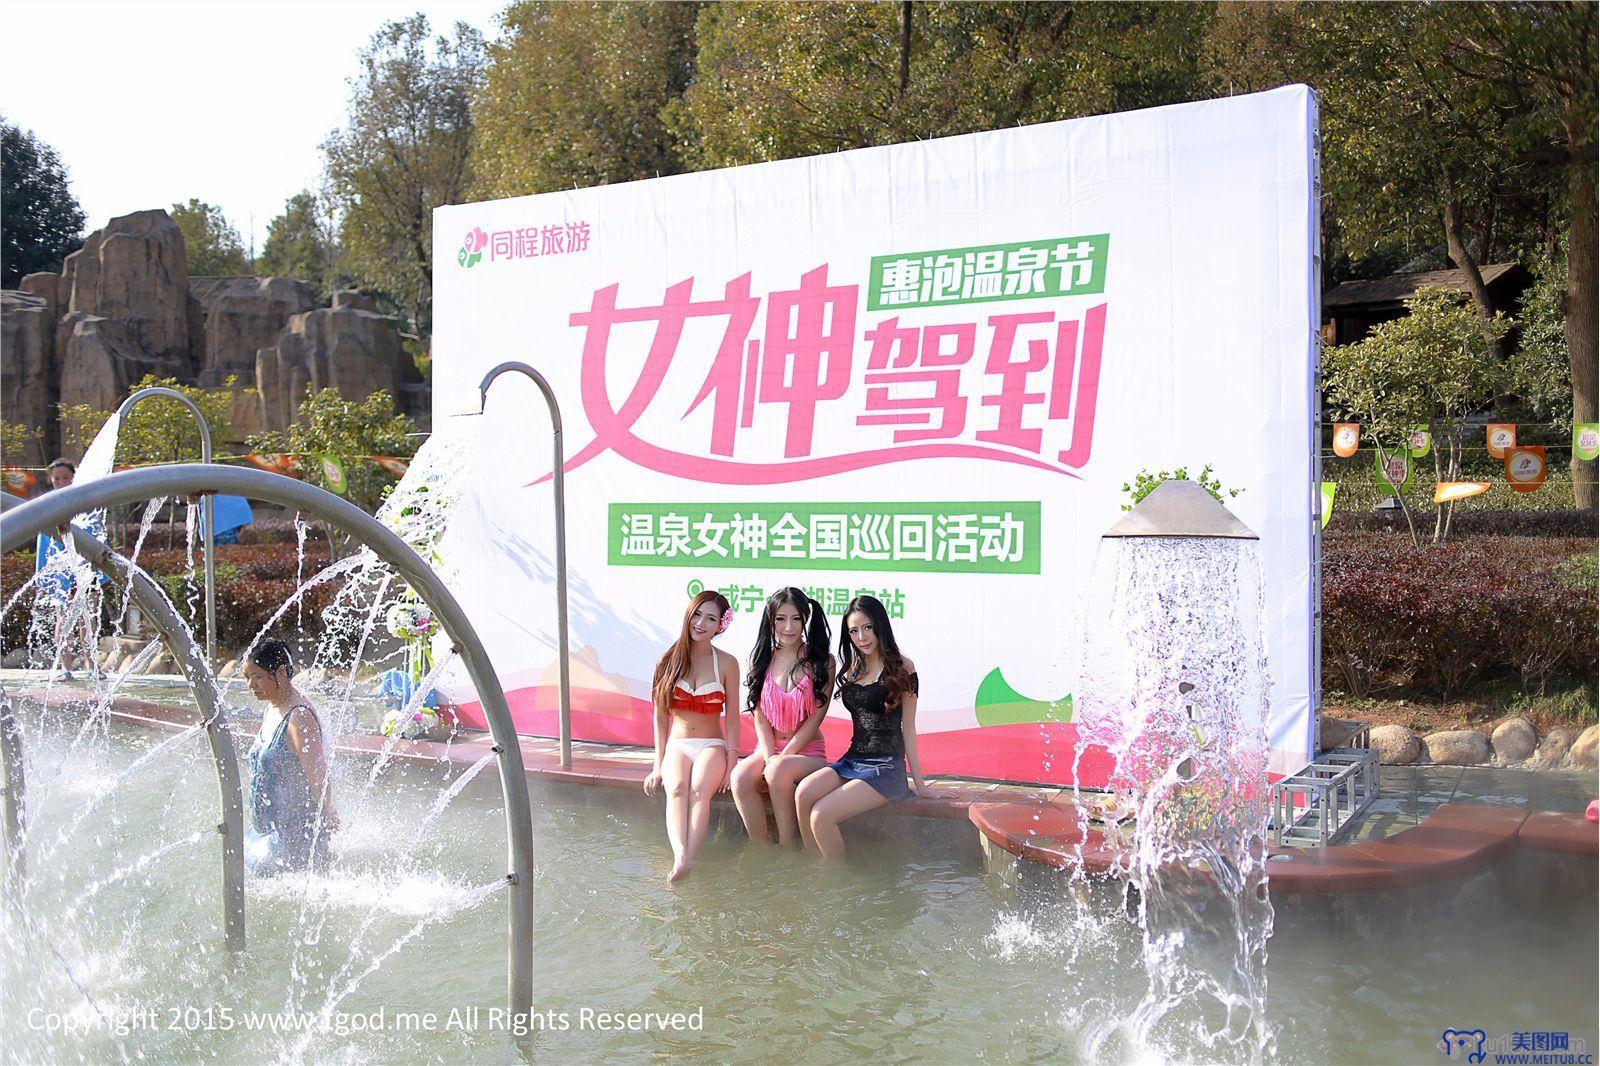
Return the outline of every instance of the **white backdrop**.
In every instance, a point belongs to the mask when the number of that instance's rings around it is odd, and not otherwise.
[[[458,572],[457,593],[486,641],[524,732],[554,732],[554,642],[549,425],[542,400],[526,380],[501,379],[482,419],[457,420],[487,369],[508,358],[529,361],[552,381],[565,417],[576,737],[649,743],[648,680],[656,658],[675,636],[691,588],[728,589],[741,611],[721,646],[744,658],[755,633],[755,606],[780,585],[807,587],[833,612],[862,589],[890,602],[900,647],[918,663],[922,692],[918,721],[925,770],[1021,780],[1067,781],[1074,738],[1070,708],[1093,555],[1139,469],[1212,464],[1224,485],[1245,490],[1228,506],[1263,539],[1274,772],[1297,770],[1312,750],[1314,96],[1299,86],[1248,96],[510,200],[445,207],[435,212],[434,432],[475,432],[476,487],[453,516],[445,548]],[[836,704],[827,731],[831,753],[843,753],[849,719]]]

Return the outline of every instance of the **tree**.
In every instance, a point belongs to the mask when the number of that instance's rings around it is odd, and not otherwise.
[[[489,47],[483,87],[475,102],[475,188],[482,197],[503,197],[646,178],[683,171],[683,162],[662,115],[682,94],[694,74],[694,32],[698,3],[519,2],[502,13],[503,36]]]
[[[174,204],[169,212],[183,235],[190,276],[221,276],[247,274],[249,268],[239,232],[226,218],[219,207],[192,198],[187,204]]]
[[[0,229],[3,233],[3,247],[0,251],[0,287],[15,289],[24,275],[40,271],[60,271],[65,256],[80,248],[85,215],[68,187],[68,172],[52,147],[0,117]]]
[[[0,466],[37,465],[45,461],[43,454],[43,429],[31,428],[16,422],[0,422]]]
[[[255,264],[257,274],[295,278],[310,282],[324,301],[338,282],[334,269],[337,253],[331,213],[324,210],[323,204],[313,192],[307,190],[296,194],[287,201],[283,212],[269,223],[262,251]]]
[[[1495,317],[1487,334],[1474,309],[1463,304],[1459,292],[1423,287],[1407,301],[1408,315],[1379,325],[1361,342],[1328,348],[1323,355],[1324,384],[1329,404],[1362,424],[1362,433],[1374,442],[1381,463],[1404,450],[1415,427],[1427,426],[1432,434],[1436,481],[1459,481],[1466,417],[1514,386],[1507,366],[1493,357],[1493,345],[1510,327],[1504,316]],[[1441,545],[1448,535],[1453,503],[1436,508],[1432,543]],[[1397,493],[1414,546],[1422,541],[1404,493]]]
[[[391,396],[382,389],[359,401],[344,399],[334,388],[308,392],[299,410],[297,420],[284,431],[251,436],[247,445],[251,452],[290,453],[305,455],[330,454],[342,457],[362,456],[409,457],[416,452],[415,424],[406,416],[394,414]],[[395,476],[374,462],[346,460],[344,465],[347,485],[345,496],[369,511],[375,511],[387,489],[396,482]],[[303,468],[308,481],[325,488],[329,487],[319,463],[307,461]]]
[[[680,102],[669,108],[669,121],[689,162],[700,168],[776,159],[1087,115],[1192,99],[1199,89],[1201,32],[1210,16],[1210,6],[1163,4],[1043,4],[986,2],[954,4],[831,3],[821,4],[718,3],[702,8],[696,25],[697,77]]]
[[[198,461],[202,455],[200,430],[189,409],[168,398],[152,397],[138,403],[118,431],[114,462],[120,465],[140,466]],[[147,375],[131,388],[130,395],[148,387],[171,387],[192,401],[200,410],[208,426],[213,443],[224,441],[229,433],[237,380],[230,376],[223,389],[207,389],[181,383],[175,379]],[[69,450],[85,451],[112,413],[89,406],[61,404],[59,408],[63,442]]]
[[[473,131],[470,103],[482,77],[483,36],[465,23],[457,23],[452,37],[439,36],[430,46],[428,20],[421,14],[384,24],[360,52],[362,73],[352,80],[347,125],[322,143],[331,195],[341,217],[339,236],[343,266],[366,286],[386,295],[405,315],[413,331],[427,337],[431,331],[432,211],[438,206],[463,200],[470,186],[469,156]]]

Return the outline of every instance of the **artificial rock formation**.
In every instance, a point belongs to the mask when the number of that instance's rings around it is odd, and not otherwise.
[[[54,344],[54,320],[46,300],[23,292],[5,291],[0,294],[0,385],[0,421],[30,428],[53,426],[57,396]],[[5,458],[5,463],[13,465],[37,465],[45,461],[43,454],[56,446],[56,440],[46,438],[39,453]]]
[[[56,327],[56,354],[60,402],[65,405],[87,404],[98,410],[113,411],[129,393],[131,386],[147,374],[182,377],[186,362],[180,359],[159,359],[152,356],[141,346],[133,328],[125,321],[70,311]]]
[[[258,349],[273,345],[292,317],[315,308],[316,302],[312,286],[297,279],[244,277],[227,279],[229,283],[212,289],[199,300],[204,319],[204,343],[198,366],[202,384],[221,386],[229,375],[236,375],[247,385],[255,376]]]
[[[401,365],[404,355],[391,318],[373,312],[345,307],[316,309],[293,316],[274,344],[256,352],[256,381],[263,427],[282,430],[292,422],[308,387],[315,391],[331,387],[348,398],[362,398],[381,388],[394,397],[403,378]]]
[[[164,210],[139,212],[113,219],[105,228],[89,235],[81,249],[66,258],[61,281],[61,311],[118,320],[123,324],[132,340],[151,358],[161,361],[186,361],[189,348],[187,303],[188,295],[187,259],[181,231]]]

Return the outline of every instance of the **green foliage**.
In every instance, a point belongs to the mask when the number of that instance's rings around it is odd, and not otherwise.
[[[115,461],[119,465],[146,465],[199,461],[201,454],[201,435],[192,413],[180,403],[160,396],[139,401],[119,430]],[[175,389],[197,405],[207,423],[215,447],[228,438],[237,379],[230,377],[224,389],[207,389],[179,383],[176,379],[147,375],[132,387],[130,394],[151,386]],[[112,413],[86,405],[63,405],[59,405],[63,444],[67,450],[81,452],[86,449]]]
[[[1564,584],[1581,589],[1595,589],[1600,583],[1600,561],[1593,550],[1578,553],[1554,569],[1555,576]]]
[[[1142,468],[1131,483],[1123,483],[1123,492],[1130,494],[1130,502],[1121,508],[1125,511],[1131,510],[1162,483],[1171,480],[1193,480],[1208,492],[1214,499],[1223,504],[1242,493],[1243,489],[1226,489],[1214,475],[1212,464],[1206,464],[1198,475],[1191,479],[1186,466],[1181,466],[1171,471],[1161,470],[1154,473]]]
[[[697,169],[792,157],[1170,103],[1200,96],[1200,42],[1210,7],[1184,4],[1021,4],[985,2],[953,4],[830,3],[826,4],[716,3],[702,7],[697,24],[696,78],[682,99],[669,107],[668,120],[688,161]],[[902,19],[910,11],[909,51]]]
[[[0,465],[13,466],[42,465],[46,460],[43,455],[43,430],[14,422],[0,422]]]
[[[394,414],[392,398],[382,389],[359,401],[345,399],[333,388],[309,391],[299,410],[298,419],[286,432],[271,432],[251,437],[246,447],[256,452],[329,453],[341,456],[377,455],[407,458],[416,452],[415,424],[406,416]],[[369,511],[375,511],[396,478],[374,462],[346,462],[347,498]],[[325,488],[329,487],[319,464],[313,461],[304,464],[305,475],[310,482]]]
[[[501,16],[503,36],[490,46],[483,87],[474,104],[476,191],[483,197],[502,197],[633,180],[680,172],[683,166],[662,114],[686,89],[694,73],[694,32],[698,3],[521,2],[512,4]]]
[[[60,271],[65,256],[80,248],[85,216],[68,185],[68,172],[53,149],[35,136],[0,118],[0,287],[15,288],[26,274],[42,271]]]
[[[331,214],[315,194],[309,191],[301,191],[287,200],[283,213],[269,222],[265,244],[254,266],[257,274],[295,278],[311,283],[321,301],[326,301],[339,281],[334,269],[337,258],[336,238]]]
[[[481,81],[483,58],[482,35],[465,23],[457,23],[452,36],[431,40],[428,20],[420,14],[384,24],[360,52],[361,74],[352,80],[347,126],[335,132],[322,144],[331,200],[340,215],[341,267],[364,286],[384,295],[405,315],[412,332],[425,336],[431,333],[432,212],[437,206],[465,201],[471,183],[469,154],[473,133],[471,99]]]
[[[222,276],[247,274],[249,268],[239,232],[226,218],[219,207],[192,198],[187,204],[173,204],[170,213],[183,235],[189,276]]]
[[[1533,285],[1522,295],[1517,323],[1517,346],[1512,355],[1512,374],[1517,394],[1527,411],[1527,421],[1546,422],[1564,426],[1572,421],[1573,397],[1562,307],[1564,298],[1566,267],[1564,259],[1545,255],[1532,262]]]

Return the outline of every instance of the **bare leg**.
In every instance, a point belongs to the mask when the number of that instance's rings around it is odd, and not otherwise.
[[[810,816],[810,826],[819,850],[826,860],[841,860],[845,854],[845,847],[839,827],[841,822],[887,803],[887,799],[865,782],[852,779],[813,805]]]
[[[666,822],[668,839],[672,849],[674,861],[669,880],[677,880],[684,868],[684,856],[689,824],[689,800],[691,764],[686,754],[669,743],[663,759],[662,778],[666,791]]]
[[[796,810],[795,793],[800,781],[808,775],[829,765],[823,760],[815,757],[799,755],[781,755],[768,762],[765,773],[777,825],[780,845],[790,845],[800,831],[800,822]]]
[[[767,825],[765,805],[759,789],[764,767],[770,764],[757,752],[741,760],[735,768],[732,781],[732,789],[736,806],[752,841],[770,846],[771,840]],[[781,837],[782,820],[780,815],[779,821]]]
[[[811,815],[815,804],[840,786],[841,780],[833,770],[824,768],[804,778],[796,788],[795,799],[796,811],[803,847],[817,849],[817,842],[810,829]]]
[[[690,779],[688,835],[678,877],[686,876],[708,835],[711,799],[726,775],[728,753],[724,746],[712,746],[701,753],[694,763]]]

